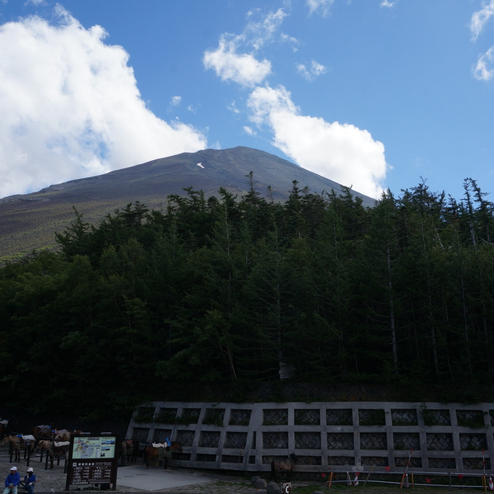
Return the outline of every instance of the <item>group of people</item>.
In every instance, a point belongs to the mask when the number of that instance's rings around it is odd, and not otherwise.
[[[34,471],[32,467],[27,467],[27,472],[22,481],[16,466],[12,466],[8,475],[5,480],[5,488],[2,494],[18,494],[18,485],[24,488],[27,494],[33,494],[36,481],[36,477]]]

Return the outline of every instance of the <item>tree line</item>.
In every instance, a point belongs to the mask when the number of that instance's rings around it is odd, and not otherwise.
[[[205,198],[200,191],[188,189],[186,196],[169,196],[165,210],[151,210],[137,201],[105,217],[98,226],[89,225],[76,210],[72,225],[57,235],[58,251],[40,251],[0,269],[0,364],[3,395],[10,404],[36,412],[65,411],[87,417],[105,417],[127,413],[134,404],[150,399],[244,399],[246,391],[284,376],[297,383],[380,383],[397,389],[416,389],[435,388],[439,398],[458,401],[490,398],[481,392],[493,382],[493,207],[473,179],[465,179],[462,200],[431,191],[424,182],[395,196],[388,190],[373,208],[366,208],[348,191],[341,196],[312,194],[294,184],[287,202],[274,202],[260,196],[253,188],[241,198],[221,189],[216,197]]]

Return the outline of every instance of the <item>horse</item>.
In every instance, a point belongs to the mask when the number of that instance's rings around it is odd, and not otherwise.
[[[0,441],[0,445],[7,445],[9,449],[9,460],[11,464],[14,460],[16,462],[20,461],[21,439],[18,435],[14,434],[8,434]]]
[[[47,439],[42,439],[37,442],[36,447],[36,451],[40,453],[40,464],[43,460],[43,459],[45,452],[48,457],[51,450],[51,445],[52,441]]]
[[[37,445],[37,449],[40,453],[40,462],[42,462],[44,454],[46,454],[45,471],[48,467],[48,462],[50,462],[50,468],[52,469],[54,465],[54,459],[57,458],[57,465],[60,465],[60,460],[62,457],[65,461],[68,450],[69,445],[69,441],[62,441],[60,442],[48,440],[40,440]]]
[[[297,462],[297,456],[292,453],[287,459],[274,460],[274,458],[271,462],[271,472],[273,480],[277,481],[279,477],[281,479],[282,477],[287,480],[291,480],[292,474],[294,470],[295,466]]]
[[[135,440],[130,439],[121,441],[121,454],[120,454],[122,466],[126,465],[130,463],[135,463],[139,452],[139,442]]]
[[[51,440],[53,436],[53,430],[51,426],[49,425],[38,425],[33,428],[32,434],[36,439],[37,441],[42,440]]]
[[[151,466],[158,466],[159,462],[159,449],[151,445],[149,445],[144,448],[144,462],[147,469]]]
[[[61,430],[56,429],[54,435],[54,440],[57,442],[61,442],[70,441],[72,433],[69,430],[65,429],[59,429]]]
[[[36,443],[36,438],[32,435],[22,435],[20,438],[21,445],[21,449],[25,450],[24,451],[24,459],[27,460],[27,466],[29,466],[29,462],[30,458],[35,451]]]
[[[167,468],[169,458],[171,458],[173,453],[182,453],[182,448],[180,442],[173,441],[169,447],[164,444],[158,443],[154,443],[145,447],[144,452],[144,461],[147,469],[151,466],[159,466],[161,460],[165,469]]]

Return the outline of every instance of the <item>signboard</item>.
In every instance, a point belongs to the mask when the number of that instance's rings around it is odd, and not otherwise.
[[[94,484],[111,484],[112,463],[111,461],[105,462],[81,461],[74,461],[72,467],[72,472],[70,485],[75,486]]]
[[[98,436],[100,437],[88,437],[83,436],[79,437],[75,437],[73,442],[72,455],[72,459],[94,459],[107,458],[111,459],[115,457],[115,453],[116,437]]]
[[[106,484],[114,490],[116,489],[117,469],[118,458],[116,453],[117,437],[112,435],[91,435],[74,435],[71,439],[68,462],[66,485],[66,490],[69,490],[70,486],[79,487]]]

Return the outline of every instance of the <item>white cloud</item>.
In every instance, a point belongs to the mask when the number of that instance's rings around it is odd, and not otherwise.
[[[476,79],[481,80],[487,81],[493,78],[494,72],[494,46],[491,46],[486,52],[479,57],[475,66],[473,70],[473,74]]]
[[[382,0],[381,4],[380,2],[380,7],[383,8],[390,8],[394,7],[395,3],[394,1],[386,0]]]
[[[377,198],[383,190],[381,184],[385,177],[387,168],[384,145],[380,142],[373,139],[368,130],[362,130],[351,124],[330,123],[321,118],[302,115],[291,99],[290,93],[282,86],[276,88],[266,87],[256,87],[249,97],[248,106],[251,112],[251,120],[259,125],[268,125],[274,133],[273,144],[302,167],[347,186],[352,186],[355,190]]]
[[[306,0],[306,3],[309,9],[309,14],[311,15],[315,13],[319,13],[323,16],[327,16],[329,14],[330,8],[334,2],[334,0]]]
[[[297,43],[296,39],[284,34],[276,35],[284,19],[289,14],[282,8],[263,15],[260,9],[251,10],[247,14],[248,21],[242,33],[238,34],[224,33],[220,38],[218,46],[215,50],[209,50],[204,53],[203,62],[205,68],[215,70],[216,74],[223,80],[231,80],[243,86],[251,87],[261,83],[271,72],[271,62],[265,59],[259,61],[255,54],[266,44],[278,40],[284,42]]]
[[[271,63],[266,59],[259,61],[251,53],[237,53],[237,42],[233,39],[228,40],[224,34],[220,39],[217,50],[211,51],[204,52],[203,62],[206,69],[213,69],[222,80],[231,80],[243,86],[253,86],[262,82],[271,71]]]
[[[251,136],[256,135],[256,133],[254,129],[253,129],[249,126],[245,125],[244,127],[243,125],[243,129],[245,133]]]
[[[207,144],[205,136],[192,127],[179,122],[168,123],[155,116],[145,105],[139,92],[133,70],[128,64],[129,56],[122,47],[104,43],[105,31],[99,25],[86,29],[62,7],[56,9],[57,20],[54,25],[38,17],[32,17],[0,25],[0,112],[2,116],[0,120],[0,196],[35,190],[50,184],[80,177],[93,175],[160,157],[205,148]]]
[[[46,4],[45,1],[46,0],[26,0],[25,5],[29,5],[30,4],[34,6],[41,6]]]
[[[287,14],[285,10],[280,8],[276,11],[269,13],[257,20],[254,18],[260,14],[260,10],[250,11],[248,14],[249,21],[246,26],[241,36],[246,43],[252,46],[255,51],[259,50],[262,46],[273,39],[275,34],[278,30]]]
[[[182,100],[182,97],[178,95],[174,96],[173,95],[170,101],[170,104],[173,106],[179,106]]]
[[[300,43],[298,39],[285,33],[281,33],[280,36],[280,41],[288,43],[292,45],[292,50],[294,53],[298,51],[298,47]]]
[[[472,40],[476,41],[488,20],[494,15],[494,0],[490,0],[489,2],[484,2],[482,8],[473,14],[470,23],[470,30],[472,34]]]
[[[327,70],[325,66],[319,63],[314,60],[312,60],[311,65],[311,71],[314,76],[318,76],[326,72]]]
[[[296,66],[298,71],[306,80],[311,81],[317,77],[327,72],[327,70],[325,66],[321,64],[314,60],[313,59],[308,67],[304,64],[299,64]]]
[[[236,105],[236,101],[234,99],[227,107],[227,109],[231,111],[233,113],[238,115],[239,113],[240,115],[240,111]]]
[[[296,67],[298,72],[307,80],[311,80],[311,76],[310,72],[305,65],[306,64],[297,64]]]

